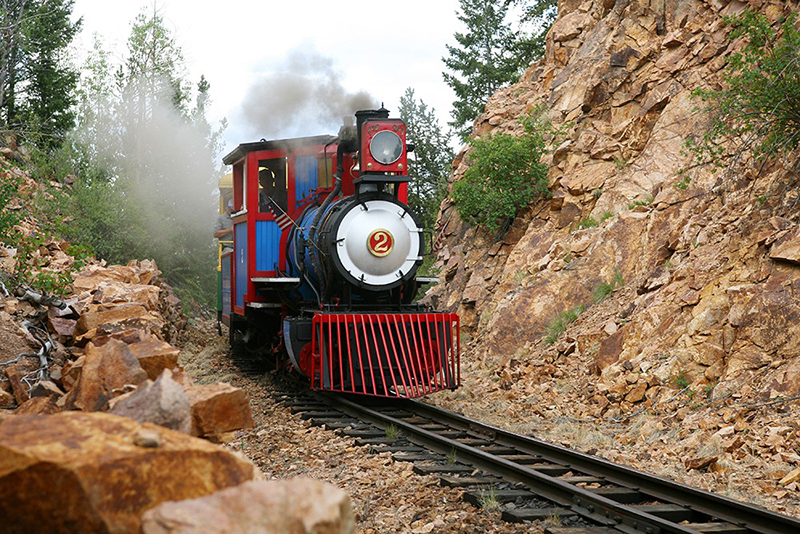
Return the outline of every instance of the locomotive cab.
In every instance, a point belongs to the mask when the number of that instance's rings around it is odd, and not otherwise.
[[[425,252],[425,234],[420,222],[407,206],[408,161],[405,124],[383,108],[356,112],[356,125],[344,125],[337,136],[319,136],[241,144],[222,160],[232,167],[234,240],[229,260],[231,308],[228,320],[233,342],[238,333],[275,353],[285,352],[294,368],[309,378],[314,389],[384,396],[414,397],[446,388],[453,389],[459,385],[459,353],[458,316],[434,311],[413,302],[418,290],[417,272]]]

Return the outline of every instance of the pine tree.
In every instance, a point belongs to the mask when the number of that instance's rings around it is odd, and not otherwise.
[[[18,129],[24,126],[26,130],[36,129],[44,145],[53,146],[59,144],[64,135],[74,124],[75,92],[78,76],[67,60],[66,52],[81,24],[80,20],[73,23],[70,19],[73,8],[73,0],[53,0],[46,2],[38,2],[27,0],[1,0],[0,5],[0,99],[0,115],[7,126]]]
[[[449,168],[454,156],[453,151],[449,144],[450,138],[443,131],[435,115],[435,110],[421,100],[417,101],[413,89],[408,87],[400,100],[400,116],[406,124],[408,142],[415,145],[414,151],[410,154],[408,171],[411,178],[409,186],[409,205],[414,213],[421,217],[426,228],[431,229],[436,221],[439,205],[445,193],[449,174]]]
[[[449,123],[464,140],[470,135],[472,123],[482,110],[489,97],[502,87],[514,82],[530,64],[542,55],[544,47],[544,37],[554,18],[556,0],[460,0],[459,20],[466,24],[466,31],[454,33],[457,45],[447,45],[449,56],[442,59],[449,72],[442,73],[445,81],[455,91],[457,99],[453,104],[453,121]],[[525,14],[515,27],[509,21],[510,10],[517,4]],[[525,30],[530,26],[534,27],[531,34]]]
[[[68,62],[67,49],[80,28],[81,22],[71,23],[70,18],[73,8],[73,0],[52,0],[48,2],[36,3],[30,16],[30,26],[26,34],[25,51],[27,58],[25,69],[27,81],[24,110],[27,120],[35,123],[44,135],[44,145],[54,146],[60,143],[64,136],[75,124],[76,89],[79,77],[77,72]]]

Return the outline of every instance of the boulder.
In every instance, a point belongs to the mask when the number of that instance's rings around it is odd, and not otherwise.
[[[57,405],[55,399],[45,396],[31,397],[29,400],[21,404],[15,412],[15,415],[44,415],[57,413],[63,410],[62,408]]]
[[[142,425],[126,418],[98,413],[65,412],[46,416],[15,416],[3,421],[0,436],[0,523],[5,533],[50,532],[139,532],[141,513],[163,502],[202,497],[224,488],[237,485],[252,479],[255,471],[254,465],[232,453],[205,441],[149,424]],[[155,433],[160,437],[157,441],[137,439],[139,435]]]
[[[139,385],[147,379],[147,375],[136,358],[125,343],[113,339],[104,345],[97,347],[90,343],[86,347],[85,362],[78,381],[68,395],[66,403],[68,409],[76,409],[88,411],[99,411],[107,408],[109,400],[118,394],[120,389],[127,385]]]
[[[29,399],[29,394],[22,381],[22,376],[16,368],[15,366],[11,366],[5,369],[5,373],[8,379],[12,389],[13,395],[18,405],[20,405]]]
[[[75,331],[77,342],[90,340],[97,336],[108,336],[112,334],[132,329],[136,329],[151,333],[158,332],[163,328],[164,323],[155,311],[152,315],[143,305],[127,303],[123,304],[109,304],[99,305],[93,304],[82,310],[80,318],[77,323]]]
[[[189,397],[180,384],[173,380],[171,371],[165,369],[162,375],[154,382],[148,381],[138,387],[136,391],[117,403],[111,409],[109,413],[130,418],[141,423],[148,422],[188,434],[191,430],[192,421]]]
[[[15,406],[15,401],[14,396],[2,389],[0,389],[0,408],[9,408]]]
[[[180,350],[165,342],[153,336],[149,336],[141,341],[130,345],[129,347],[138,360],[143,369],[147,372],[148,378],[155,380],[160,376],[165,369],[172,370],[178,366],[178,357]]]
[[[61,374],[61,379],[64,390],[69,391],[73,389],[79,378],[83,369],[85,362],[85,355],[82,355],[75,360],[67,362],[63,368]]]
[[[54,382],[47,380],[42,380],[35,385],[31,391],[30,396],[33,397],[47,397],[56,400],[65,394]]]
[[[117,265],[105,267],[98,265],[92,265],[88,267],[76,276],[73,285],[76,291],[85,290],[92,290],[99,286],[102,282],[120,282],[128,284],[138,284],[147,285],[151,283],[160,273],[154,261],[150,260],[145,260],[139,261],[133,260],[125,266]]]
[[[253,427],[254,423],[248,397],[245,391],[225,383],[215,383],[213,384],[200,384],[193,386],[187,390],[191,405],[192,427],[192,435],[199,436],[215,436],[229,431]]]
[[[294,533],[299,534],[347,534],[355,532],[354,518],[349,497],[344,491],[329,484],[311,479],[301,479],[250,482],[220,491],[208,497],[177,502],[164,503],[146,512],[142,519],[142,530],[143,534],[258,532],[264,534]]]

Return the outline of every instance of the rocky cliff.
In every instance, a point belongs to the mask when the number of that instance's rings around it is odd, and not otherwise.
[[[706,118],[690,94],[696,87],[718,85],[727,57],[743,43],[731,40],[723,17],[750,7],[774,21],[799,8],[797,2],[758,0],[560,0],[558,19],[548,35],[546,57],[528,70],[519,83],[494,95],[474,127],[477,136],[496,130],[518,131],[517,117],[544,103],[554,124],[567,128],[567,138],[554,148],[548,181],[554,198],[534,201],[501,236],[490,235],[461,221],[454,206],[445,200],[440,214],[446,240],[437,260],[443,282],[427,295],[438,306],[459,311],[468,342],[464,351],[465,389],[454,398],[471,398],[490,412],[515,411],[523,428],[537,418],[568,417],[620,421],[634,413],[661,413],[722,399],[751,403],[790,399],[800,393],[800,189],[787,161],[797,162],[797,156],[758,169],[748,162],[715,174],[709,166],[692,166],[682,148],[686,139],[704,133]],[[798,465],[797,402],[781,405],[794,415],[795,425],[782,430],[769,454],[794,453],[783,473]],[[543,340],[562,312],[584,310],[552,344]],[[467,150],[455,160],[452,181],[460,180],[470,162]],[[701,417],[682,411],[679,420]],[[698,452],[688,446],[675,456]],[[707,436],[719,429],[714,418]]]

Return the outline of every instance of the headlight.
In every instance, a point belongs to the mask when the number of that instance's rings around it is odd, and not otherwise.
[[[402,156],[403,150],[403,144],[401,139],[395,132],[388,130],[382,130],[372,137],[369,147],[372,157],[379,163],[383,165],[389,165],[395,162]]]

